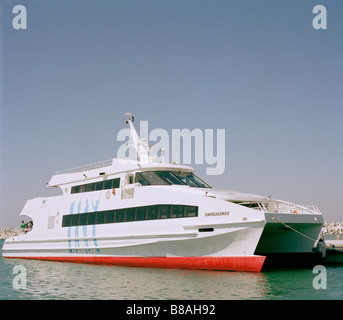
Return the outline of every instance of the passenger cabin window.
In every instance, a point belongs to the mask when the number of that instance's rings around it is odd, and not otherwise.
[[[110,189],[115,188],[119,188],[120,184],[120,178],[116,178],[116,179],[107,180],[86,184],[77,186],[73,186],[71,189],[71,193],[73,194],[75,193],[79,193],[95,191]]]
[[[173,185],[171,184],[180,185],[187,185],[191,187],[206,188],[211,188],[210,186],[198,177],[191,172],[171,171],[146,171],[140,172],[135,174],[135,183],[139,183],[143,186],[152,185]]]
[[[101,224],[115,223],[128,222],[141,221],[162,219],[183,218],[198,217],[198,206],[181,205],[162,204],[160,205],[154,205],[138,207],[134,207],[123,209],[112,210],[84,213],[63,215],[62,227],[67,227],[88,225]]]

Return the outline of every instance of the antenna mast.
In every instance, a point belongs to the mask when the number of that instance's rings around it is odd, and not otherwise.
[[[133,145],[136,151],[138,159],[139,160],[143,163],[148,163],[149,161],[149,147],[146,141],[142,141],[139,136],[133,124],[134,120],[134,118],[131,113],[125,113],[125,115],[128,119],[127,118],[126,123],[128,123],[130,127],[130,132],[133,143]]]

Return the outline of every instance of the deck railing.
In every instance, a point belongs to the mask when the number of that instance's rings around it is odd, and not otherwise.
[[[287,214],[291,213],[296,214],[322,214],[316,205],[308,206],[304,206],[280,200],[270,199],[266,202],[246,202],[241,204],[248,207],[259,211],[273,213],[283,213]]]
[[[303,206],[296,204],[284,201],[279,200],[275,200],[275,203],[279,213],[291,213],[310,214],[321,214],[321,213],[317,207],[318,206]]]
[[[105,160],[103,161],[85,165],[69,169],[56,172],[55,174],[59,174],[74,173],[86,171],[98,168],[105,167],[112,165],[113,158],[108,160]]]
[[[269,212],[273,212],[273,211],[270,211],[270,208],[274,208],[274,211],[275,212],[277,213],[281,213],[308,214],[321,214],[321,213],[317,206],[313,205],[309,206],[304,206],[279,200],[271,200],[272,203],[268,203],[268,210]]]

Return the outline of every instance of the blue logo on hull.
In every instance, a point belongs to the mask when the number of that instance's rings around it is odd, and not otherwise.
[[[79,230],[79,226],[76,226],[74,230],[74,241],[72,238],[72,227],[68,227],[67,236],[68,234],[68,247],[70,253],[79,253],[80,249]],[[87,226],[82,226],[82,234],[84,238],[84,244],[86,248],[84,253],[89,253],[90,249],[87,237]],[[96,225],[92,225],[92,233],[94,246],[97,252],[100,253],[100,249],[98,247],[96,236]],[[99,199],[94,202],[91,195],[92,208],[93,206],[93,212],[98,211],[99,206],[101,197],[100,193]],[[85,213],[89,212],[89,199],[86,198],[84,211]],[[70,203],[70,207],[69,214],[74,214],[75,201]],[[83,200],[81,198],[77,206],[77,213],[81,213],[82,202]],[[72,246],[72,241],[74,242],[74,246]]]

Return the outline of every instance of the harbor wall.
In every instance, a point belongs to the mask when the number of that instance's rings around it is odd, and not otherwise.
[[[324,222],[324,224],[321,231],[323,235],[328,234],[343,234],[343,221],[341,222]]]
[[[12,228],[8,227],[10,228],[1,228],[0,231],[0,239],[7,239],[7,238],[16,236],[24,233],[21,228]]]

